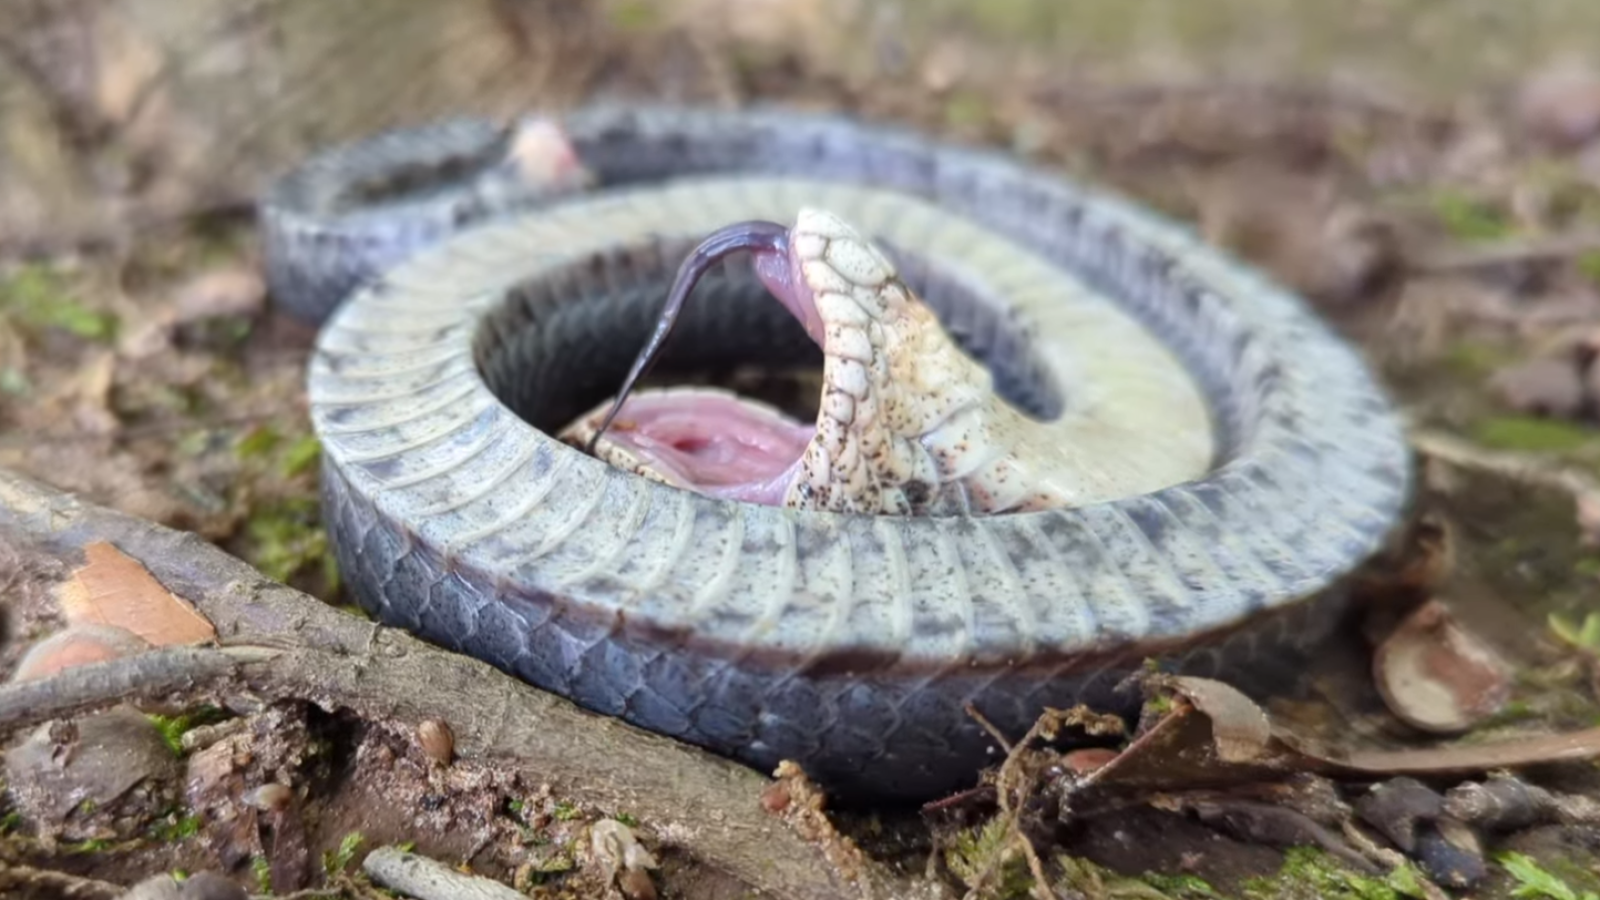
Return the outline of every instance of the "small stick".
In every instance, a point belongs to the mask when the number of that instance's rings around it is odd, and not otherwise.
[[[373,881],[396,892],[423,900],[528,900],[523,894],[504,884],[484,877],[465,874],[437,861],[390,846],[385,846],[368,853],[361,867]]]
[[[174,694],[192,694],[196,689],[236,674],[241,663],[270,661],[282,651],[258,647],[215,649],[188,647],[170,647],[66,669],[50,677],[0,686],[0,735],[53,720],[108,707],[136,698],[154,698]]]

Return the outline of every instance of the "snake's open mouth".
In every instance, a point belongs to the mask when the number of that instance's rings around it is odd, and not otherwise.
[[[793,420],[772,407],[713,389],[701,388],[646,392],[630,397],[605,434],[612,458],[629,460],[637,472],[712,495],[752,503],[780,504],[798,471],[800,461],[815,430],[813,426]]]
[[[794,316],[811,339],[826,350],[824,326],[814,292],[790,243],[791,230],[775,222],[749,221],[728,226],[711,234],[685,259],[668,300],[659,326],[620,390],[621,403],[608,403],[579,420],[562,436],[611,463],[647,477],[719,497],[753,503],[781,504],[800,473],[806,450],[817,429],[796,420],[770,406],[717,389],[701,388],[634,392],[634,386],[658,354],[690,292],[709,268],[736,251],[748,251],[753,269],[766,289]]]

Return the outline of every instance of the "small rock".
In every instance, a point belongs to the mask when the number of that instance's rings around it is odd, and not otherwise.
[[[166,873],[150,877],[134,885],[125,896],[123,900],[248,900],[248,894],[241,886],[221,875],[210,872],[198,872],[181,881]]]
[[[1517,116],[1531,137],[1551,147],[1569,149],[1583,145],[1600,133],[1600,73],[1583,61],[1569,60],[1556,63],[1535,74],[1524,84],[1517,99]]]
[[[1541,358],[1518,364],[1501,370],[1491,377],[1489,387],[1508,406],[1521,412],[1572,419],[1580,414],[1585,404],[1585,384],[1573,360],[1562,358]]]
[[[1501,709],[1510,697],[1510,671],[1486,644],[1459,625],[1443,603],[1432,599],[1409,614],[1378,646],[1373,656],[1373,678],[1390,711],[1417,729],[1439,734],[1459,734]]]
[[[1443,818],[1419,829],[1414,857],[1429,879],[1442,886],[1459,889],[1472,888],[1488,875],[1480,842],[1474,833],[1464,825],[1449,818]]]
[[[123,896],[123,900],[182,900],[181,885],[171,874],[163,873],[151,877],[137,883]]]
[[[1417,780],[1409,777],[1398,777],[1373,786],[1371,790],[1354,804],[1355,813],[1409,855],[1416,849],[1416,834],[1419,823],[1432,822],[1440,817],[1443,806],[1443,797]]]
[[[67,724],[53,723],[42,726],[4,756],[8,783],[19,810],[37,826],[75,840],[105,835],[112,820],[126,817],[138,821],[153,817],[171,805],[169,794],[179,775],[179,762],[153,721],[130,707],[120,707]]]
[[[1444,808],[1454,818],[1491,831],[1514,831],[1534,824],[1547,815],[1553,804],[1551,795],[1543,789],[1523,782],[1513,777],[1494,777],[1484,782],[1466,782],[1449,789],[1444,796]]]
[[[425,755],[433,762],[440,765],[448,765],[454,757],[454,743],[453,734],[447,723],[437,719],[428,719],[420,723],[417,730],[419,743]]]
[[[206,871],[193,874],[183,882],[180,891],[180,900],[248,900],[249,895],[241,885],[217,873]]]
[[[97,624],[81,624],[69,627],[49,637],[32,647],[22,659],[12,677],[12,681],[18,682],[47,677],[70,667],[106,661],[143,652],[152,646],[137,634],[117,626]]]

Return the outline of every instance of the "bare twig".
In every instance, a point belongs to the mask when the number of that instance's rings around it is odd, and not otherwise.
[[[979,712],[973,703],[967,702],[964,706],[964,711],[978,723],[1001,747],[1008,756],[1012,753],[1013,747],[1011,743],[1001,731]]]
[[[242,663],[273,660],[281,651],[258,647],[219,649],[180,647],[162,649],[103,662],[71,667],[50,677],[0,687],[0,736],[43,722],[107,708],[132,699],[153,699],[180,694],[187,695],[237,673]]]
[[[524,895],[512,888],[497,881],[460,872],[444,864],[413,853],[407,853],[395,847],[381,847],[368,854],[362,865],[363,870],[376,883],[404,895],[425,900],[525,900]]]

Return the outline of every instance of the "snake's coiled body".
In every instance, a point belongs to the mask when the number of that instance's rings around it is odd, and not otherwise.
[[[1020,736],[1043,707],[1085,703],[1129,713],[1141,698],[1116,686],[1149,655],[1261,691],[1283,682],[1326,635],[1346,600],[1342,584],[1398,526],[1413,477],[1399,421],[1359,357],[1294,298],[1167,221],[999,155],[955,148],[900,131],[781,111],[724,112],[604,107],[569,115],[562,123],[599,187],[537,206],[514,190],[487,192],[459,174],[456,188],[344,215],[327,197],[394,164],[393,147],[422,160],[461,153],[464,127],[489,149],[493,129],[457,125],[400,133],[326,157],[280,183],[263,202],[269,276],[280,303],[324,323],[310,371],[311,416],[324,447],[324,510],[341,566],[358,600],[380,618],[603,711],[766,768],[791,758],[834,791],[863,796],[924,798],[965,786],[994,755],[994,742],[963,709],[969,701],[1000,730]],[[1091,304],[1109,299],[1181,359],[1211,407],[1219,447],[1206,477],[1081,508],[980,518],[842,516],[726,502],[657,484],[606,466],[550,436],[614,391],[650,330],[681,254],[707,231],[742,218],[789,220],[800,205],[821,206],[890,239],[903,269],[971,353],[990,362],[1000,392],[1038,415],[1071,403],[1030,348],[1068,326],[1012,299],[1060,289]],[[730,264],[685,315],[662,369],[757,360],[771,364],[814,362],[817,349],[744,269]]]

